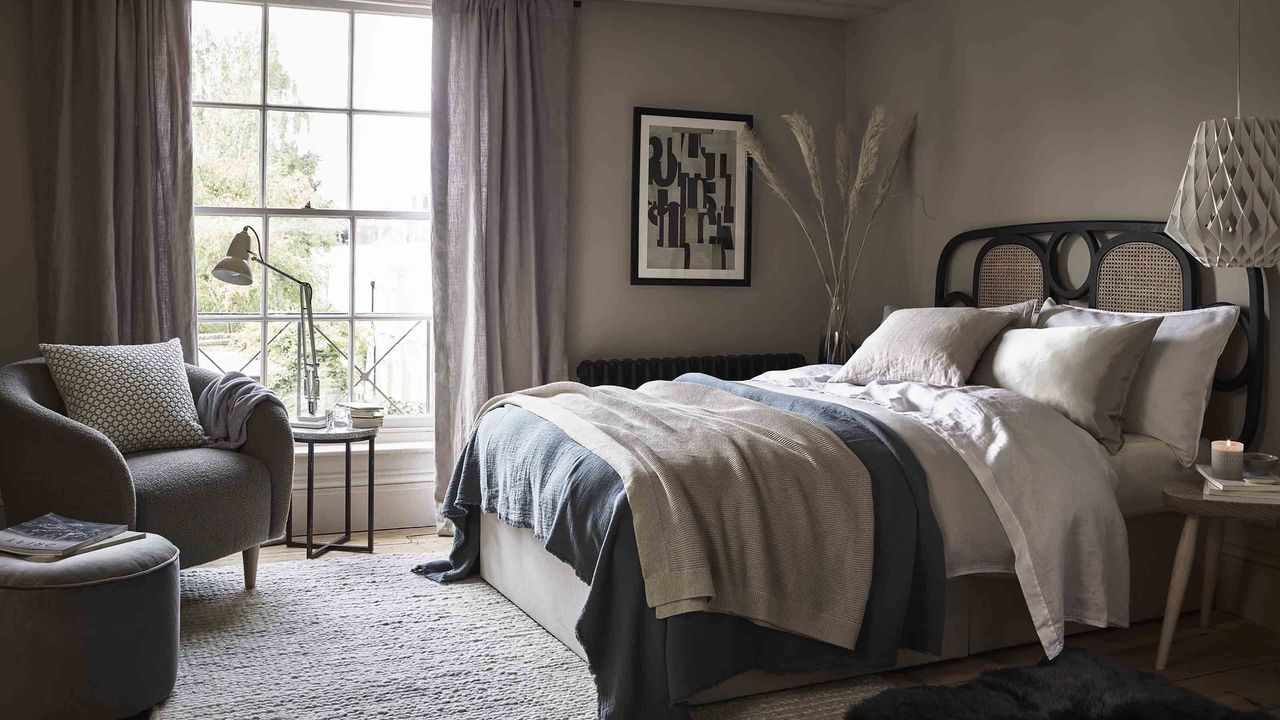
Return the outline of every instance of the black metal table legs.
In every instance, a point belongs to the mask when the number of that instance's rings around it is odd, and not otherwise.
[[[352,535],[351,520],[352,494],[351,442],[345,442],[344,530],[341,536],[319,547],[315,547],[314,534],[315,463],[315,442],[307,442],[307,483],[306,542],[301,542],[294,540],[292,496],[286,524],[285,546],[293,548],[306,548],[306,558],[312,559],[330,551],[372,553],[374,548],[373,530],[374,526],[374,500],[375,438],[368,438],[367,528],[367,542],[364,546],[349,545]]]

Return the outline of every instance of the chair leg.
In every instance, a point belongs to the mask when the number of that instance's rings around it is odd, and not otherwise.
[[[259,545],[242,551],[243,566],[245,586],[246,590],[252,590],[256,585],[256,578],[259,556]]]

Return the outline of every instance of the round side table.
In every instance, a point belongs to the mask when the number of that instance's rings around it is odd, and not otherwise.
[[[1212,607],[1225,519],[1232,518],[1245,522],[1274,528],[1280,526],[1280,505],[1234,500],[1210,499],[1203,496],[1203,478],[1197,473],[1191,473],[1164,486],[1163,492],[1165,507],[1186,515],[1180,542],[1176,552],[1155,664],[1156,670],[1164,670],[1167,661],[1195,555],[1200,518],[1208,519],[1208,529],[1206,537],[1200,621],[1201,627],[1208,627]]]
[[[378,428],[349,428],[291,429],[295,443],[307,443],[307,486],[306,543],[294,541],[292,501],[287,519],[285,545],[292,548],[306,548],[306,558],[312,559],[332,550],[336,551],[373,553],[375,442]],[[339,444],[345,444],[345,493],[344,532],[340,537],[320,547],[315,547],[313,539],[314,515],[314,470],[315,448],[316,444]],[[367,543],[363,546],[347,545],[351,538],[352,482],[351,447],[353,443],[368,440],[368,474]]]

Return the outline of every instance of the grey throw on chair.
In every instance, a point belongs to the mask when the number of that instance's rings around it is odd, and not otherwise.
[[[102,433],[66,417],[64,405],[43,358],[15,363],[0,369],[0,490],[7,524],[15,524],[49,512],[85,520],[125,523],[132,529],[162,535],[179,548],[183,569],[243,551],[246,587],[254,586],[259,545],[283,537],[292,486],[293,441],[286,411],[274,402],[256,406],[248,422],[247,440],[239,451],[207,448],[192,448],[136,452],[123,455]],[[215,372],[189,365],[185,366],[193,398],[220,375]]]

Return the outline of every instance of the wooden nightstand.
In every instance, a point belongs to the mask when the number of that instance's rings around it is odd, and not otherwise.
[[[1206,540],[1200,620],[1201,627],[1207,627],[1212,609],[1219,557],[1221,551],[1224,519],[1234,518],[1243,522],[1275,528],[1280,526],[1280,504],[1268,504],[1208,499],[1203,496],[1203,479],[1199,474],[1191,473],[1166,485],[1163,491],[1165,506],[1171,510],[1186,513],[1186,518],[1175,558],[1155,665],[1156,670],[1163,670],[1166,665],[1196,551],[1199,522],[1202,517],[1208,520]]]

